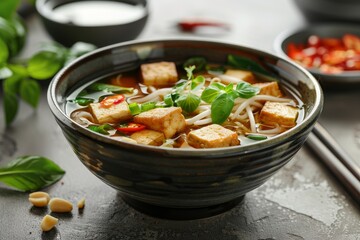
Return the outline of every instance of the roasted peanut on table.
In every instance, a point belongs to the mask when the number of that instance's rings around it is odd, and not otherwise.
[[[60,198],[52,198],[49,203],[50,210],[53,212],[61,213],[70,212],[72,211],[73,207],[72,203],[64,199]]]
[[[49,231],[58,223],[58,219],[54,217],[53,217],[50,215],[45,215],[43,219],[42,220],[41,225],[41,229],[44,231]]]
[[[78,209],[83,209],[85,205],[85,198],[83,198],[79,200],[77,204]]]
[[[40,192],[40,191],[38,192],[34,192],[29,194],[29,200],[34,206],[39,207],[43,207],[47,206],[50,199],[50,198],[49,194],[45,192]]]

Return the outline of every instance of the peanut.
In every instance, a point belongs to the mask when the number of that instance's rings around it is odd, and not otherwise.
[[[34,206],[39,207],[43,207],[47,206],[48,202],[49,202],[50,198],[49,194],[45,192],[34,192],[29,194],[29,200]]]
[[[85,198],[83,198],[79,200],[77,204],[78,209],[83,209],[85,205]]]
[[[71,212],[73,208],[73,207],[72,203],[64,199],[58,198],[52,198],[49,203],[50,210],[53,212],[63,213],[67,212]]]
[[[54,217],[53,217],[50,215],[45,215],[41,222],[41,226],[40,224],[42,230],[45,231],[49,231],[58,223],[58,219]]]

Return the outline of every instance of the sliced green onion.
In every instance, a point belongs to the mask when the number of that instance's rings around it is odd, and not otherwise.
[[[267,136],[256,134],[248,134],[246,137],[250,139],[258,141],[265,140],[267,139]]]

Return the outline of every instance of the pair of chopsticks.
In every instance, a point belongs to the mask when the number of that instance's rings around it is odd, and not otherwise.
[[[310,134],[306,142],[306,144],[322,161],[336,177],[347,190],[349,194],[354,200],[356,202],[360,205],[360,166],[355,163],[348,154],[347,154],[327,131],[327,130],[318,123],[316,123],[313,130]]]

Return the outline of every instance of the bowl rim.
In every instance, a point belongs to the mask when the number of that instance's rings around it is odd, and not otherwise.
[[[38,14],[43,18],[54,23],[68,27],[72,27],[90,29],[99,29],[116,27],[125,26],[139,22],[143,21],[144,19],[148,18],[149,14],[149,5],[147,1],[148,0],[138,0],[138,1],[144,8],[144,13],[141,17],[131,21],[122,23],[107,24],[101,25],[81,25],[73,24],[66,22],[61,22],[56,20],[55,18],[49,17],[49,14],[45,12],[45,10],[47,6],[47,2],[54,1],[52,0],[36,0],[35,4],[35,8]],[[67,1],[66,3],[78,2],[80,0],[70,0],[72,1]],[[123,2],[126,0],[113,0],[111,1]]]
[[[307,25],[299,27],[292,29],[288,29],[282,32],[276,37],[274,42],[273,47],[276,53],[282,57],[298,65],[301,64],[297,63],[289,57],[284,49],[284,43],[289,39],[293,37],[298,34],[310,33],[306,35],[314,34],[318,29],[329,28],[334,28],[333,32],[343,31],[348,28],[355,29],[359,32],[360,37],[360,30],[359,26],[353,23],[317,23],[315,24]],[[307,68],[303,67],[312,74],[319,78],[323,83],[328,82],[332,84],[341,84],[348,83],[346,84],[360,83],[360,70],[356,71],[345,71],[341,73],[329,74],[324,73],[319,70],[315,68]]]
[[[323,103],[323,93],[320,85],[316,79],[304,68],[288,60],[271,53],[245,46],[236,44],[232,42],[205,39],[191,38],[180,38],[166,38],[143,40],[135,40],[114,44],[97,49],[76,59],[58,72],[53,78],[48,87],[47,96],[49,106],[54,116],[67,126],[85,136],[101,142],[133,151],[144,151],[154,153],[158,153],[182,157],[191,156],[213,157],[216,156],[238,155],[240,152],[245,153],[249,153],[276,146],[282,144],[297,133],[304,131],[316,121],[322,111]],[[228,147],[199,149],[187,148],[172,148],[137,144],[123,141],[116,140],[84,128],[69,118],[66,113],[62,110],[57,101],[56,89],[63,75],[74,69],[84,61],[88,59],[95,58],[103,53],[112,49],[126,47],[141,44],[150,44],[166,43],[170,42],[194,43],[192,42],[220,45],[232,48],[240,49],[244,51],[263,55],[283,61],[301,71],[313,83],[313,87],[316,94],[312,109],[305,117],[302,122],[289,130],[269,139],[244,145]]]

